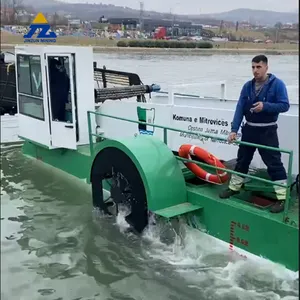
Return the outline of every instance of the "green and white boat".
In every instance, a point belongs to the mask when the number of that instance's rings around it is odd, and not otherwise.
[[[278,123],[281,149],[272,149],[283,153],[283,161],[288,173],[286,188],[286,197],[284,211],[276,214],[269,211],[274,202],[274,184],[269,179],[259,155],[254,157],[252,170],[248,175],[241,193],[227,200],[220,199],[218,195],[227,183],[229,176],[218,184],[197,177],[185,164],[191,162],[212,173],[225,172],[232,175],[239,142],[230,145],[226,141],[236,102],[222,99],[202,99],[196,96],[158,93],[159,87],[155,85],[143,85],[137,81],[131,82],[137,75],[94,68],[92,47],[44,46],[25,45],[15,47],[19,133],[19,137],[24,141],[22,148],[24,154],[87,182],[92,190],[91,205],[109,214],[117,213],[119,205],[126,205],[129,210],[126,220],[136,232],[140,233],[147,227],[150,215],[168,219],[181,217],[190,225],[226,243],[229,249],[247,257],[261,257],[297,272],[299,268],[299,186],[298,175],[299,148],[298,105],[294,105],[289,112],[280,116]],[[190,160],[178,155],[181,145],[194,148],[198,147],[214,155],[225,167],[207,164],[191,155]],[[62,114],[56,113],[61,106],[59,101],[65,101]],[[114,83],[113,87],[106,86],[108,81]],[[63,99],[62,92],[66,91],[67,99]],[[152,97],[148,101],[146,97],[150,92]]]

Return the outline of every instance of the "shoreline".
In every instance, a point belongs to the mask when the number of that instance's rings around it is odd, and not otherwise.
[[[75,44],[71,45],[67,44],[56,44],[54,45],[67,46],[89,46],[93,47],[94,53],[117,54],[131,54],[154,55],[207,55],[243,55],[260,54],[258,53],[269,55],[299,55],[299,49],[277,49],[255,48],[240,48],[236,49],[232,48],[209,48],[211,49],[197,48],[193,49],[189,48],[155,48],[133,47],[102,46],[85,45]],[[14,47],[17,45],[29,45],[21,43],[19,44],[1,44],[1,50],[9,50],[14,51]]]
[[[223,48],[212,48],[208,49],[202,48],[197,48],[193,49],[189,48],[155,48],[133,47],[110,47],[94,46],[94,53],[108,53],[129,54],[131,53],[149,55],[184,55],[182,54],[191,55],[223,55],[227,54],[232,55],[241,54],[247,55],[251,54],[262,53],[272,55],[299,55],[299,50],[293,50],[286,49],[282,50],[274,49],[263,49],[255,48],[251,49],[243,48],[237,49]]]

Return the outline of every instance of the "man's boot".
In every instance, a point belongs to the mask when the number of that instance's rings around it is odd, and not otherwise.
[[[231,179],[228,188],[220,193],[219,196],[221,199],[225,199],[229,198],[234,195],[238,194],[244,182],[244,179],[241,177],[234,174],[231,177]]]
[[[271,206],[270,211],[272,213],[279,213],[283,211],[284,209],[285,202],[286,198],[286,188],[278,186],[274,186],[275,193],[277,200],[275,204]],[[278,180],[280,181],[275,181],[275,182],[283,184],[286,184],[286,180]]]
[[[279,213],[283,211],[284,209],[285,201],[279,200],[277,200],[275,204],[271,206],[270,210],[268,210],[272,213]]]
[[[219,196],[221,199],[225,199],[230,198],[230,197],[239,193],[239,191],[235,191],[230,189],[231,188],[228,188],[224,190],[219,194]]]

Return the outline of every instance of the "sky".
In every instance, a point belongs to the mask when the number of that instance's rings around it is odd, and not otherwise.
[[[235,9],[242,8],[269,10],[284,12],[295,12],[299,7],[299,0],[208,0],[158,0],[62,0],[71,3],[77,2],[86,3],[96,3],[111,4],[119,6],[125,6],[136,9],[139,9],[140,1],[144,1],[144,10],[151,10],[161,12],[171,12],[177,14],[205,14],[223,12]]]

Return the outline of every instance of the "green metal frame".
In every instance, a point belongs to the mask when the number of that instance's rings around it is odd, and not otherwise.
[[[106,148],[112,148],[119,149],[128,156],[137,169],[140,175],[145,188],[148,209],[151,211],[156,211],[168,208],[175,205],[179,205],[187,201],[187,192],[185,180],[180,167],[177,161],[169,147],[159,139],[143,135],[138,136],[125,139],[111,140],[113,139],[107,139],[95,145],[95,156],[91,156],[91,160],[94,161],[99,153]]]
[[[265,183],[275,186],[279,186],[286,189],[286,197],[285,202],[282,222],[285,222],[288,212],[290,205],[290,189],[292,182],[292,173],[293,155],[293,151],[280,148],[276,148],[257,144],[239,141],[235,141],[233,144],[241,145],[250,146],[258,148],[281,152],[289,155],[288,167],[287,178],[287,183],[285,184],[277,183],[270,180],[247,174],[245,174],[228,169],[209,165],[205,163],[200,162],[193,160],[186,159],[175,155],[178,160],[184,162],[191,162],[203,167],[215,170],[222,170],[228,172],[228,173],[237,175]],[[196,135],[200,137],[209,138],[222,141],[227,141],[227,139],[220,137],[212,135],[206,134],[196,133],[189,131],[184,131],[180,129],[171,128],[166,126],[152,124],[145,122],[134,120],[101,113],[93,111],[87,111],[88,123],[89,141],[90,153],[93,157],[94,155],[93,137],[96,137],[106,139],[103,135],[100,135],[92,132],[91,119],[91,115],[96,115],[132,123],[140,124],[149,125],[153,127],[163,129],[164,139],[164,143],[167,144],[167,135],[168,131],[179,132]]]

